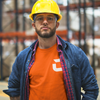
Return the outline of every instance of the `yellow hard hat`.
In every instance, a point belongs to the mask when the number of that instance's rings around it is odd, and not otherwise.
[[[62,16],[60,13],[60,11],[59,7],[55,1],[51,0],[38,0],[33,6],[31,13],[29,16],[32,21],[33,21],[33,17],[35,14],[44,13],[52,13],[58,16],[57,22],[61,20]]]

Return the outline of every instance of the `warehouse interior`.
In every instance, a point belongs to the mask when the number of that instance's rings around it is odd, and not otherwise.
[[[70,42],[75,45],[83,49],[84,53],[85,52],[89,59],[90,63],[94,70],[96,76],[96,72],[95,70],[96,68],[100,68],[100,0],[55,0],[59,5],[61,11],[62,17],[63,15],[61,22],[60,20],[60,25],[56,33],[58,35],[65,40]],[[10,74],[12,69],[12,63],[13,65],[15,59],[19,52],[29,46],[37,39],[37,35],[35,31],[32,26],[32,22],[29,18],[29,14],[31,13],[31,9],[36,0],[0,0],[0,80],[4,80],[5,78],[9,77]]]

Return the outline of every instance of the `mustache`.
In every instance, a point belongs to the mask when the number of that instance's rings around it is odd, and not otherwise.
[[[46,26],[42,26],[41,29],[44,28],[52,29],[50,27]]]

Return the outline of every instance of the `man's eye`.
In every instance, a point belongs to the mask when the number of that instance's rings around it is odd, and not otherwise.
[[[41,17],[36,19],[39,20],[39,21],[44,19]]]
[[[51,17],[49,17],[48,20],[53,20],[53,18]]]

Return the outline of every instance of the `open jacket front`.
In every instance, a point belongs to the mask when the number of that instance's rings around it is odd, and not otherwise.
[[[79,48],[66,41],[62,40],[59,36],[57,36],[60,40],[64,48],[63,49],[63,53],[67,67],[69,74],[71,83],[74,96],[74,100],[81,100],[81,95],[83,96],[82,99],[83,100],[96,100],[98,95],[98,90],[99,90],[96,79],[95,78],[94,72],[91,66],[90,65],[89,61],[87,57],[83,51]],[[20,96],[20,100],[24,100],[25,83],[27,71],[27,69],[29,65],[32,53],[32,51],[37,40],[31,45],[31,46],[25,49],[19,53],[13,65],[11,74],[9,78],[8,87],[8,89],[6,90],[2,90],[11,97]],[[81,86],[85,92],[86,93],[81,93]]]

